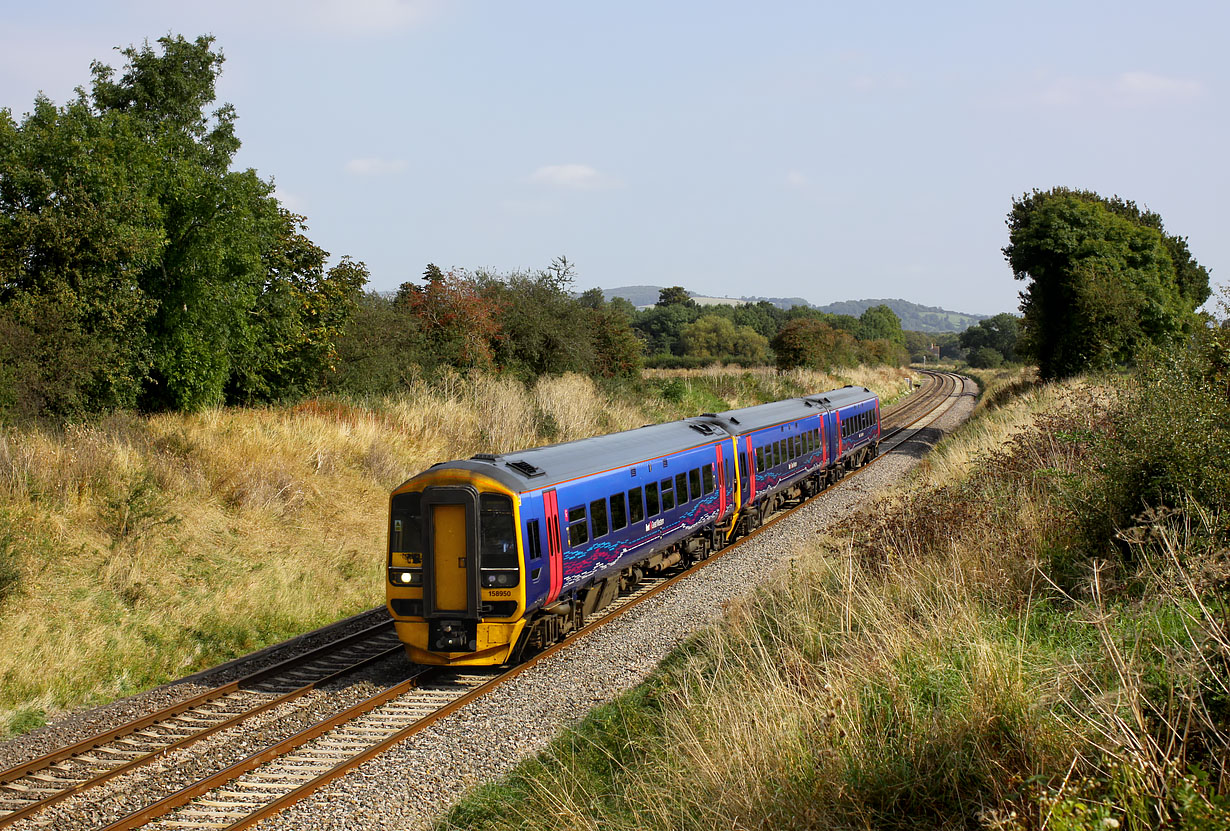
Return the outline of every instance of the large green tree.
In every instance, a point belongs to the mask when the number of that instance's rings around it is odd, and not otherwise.
[[[1035,191],[1014,201],[1008,217],[1009,245],[1002,250],[1017,279],[1027,283],[1021,294],[1023,318],[1020,351],[1037,361],[1042,378],[1056,378],[1133,362],[1143,347],[1170,342],[1196,325],[1195,309],[1209,296],[1208,271],[1192,259],[1185,240],[1165,233],[1160,217],[1116,196],[1108,200],[1092,192],[1058,188],[1045,192]]]
[[[880,340],[887,340],[904,347],[905,339],[900,319],[892,309],[886,305],[881,304],[866,309],[858,319],[858,328],[855,334],[860,341]]]
[[[270,398],[308,387],[331,362],[332,339],[353,307],[366,272],[356,262],[325,272],[325,253],[303,236],[303,218],[286,213],[272,195],[274,185],[251,170],[231,169],[238,146],[233,108],[225,104],[211,110],[223,58],[210,37],[169,37],[120,51],[127,62],[120,72],[94,62],[91,87],[60,108],[41,96],[19,124],[8,110],[0,110],[0,321],[0,357],[33,342],[42,352],[73,348],[75,366],[59,396],[42,395],[54,387],[33,363],[3,379],[9,398],[27,401],[20,409],[63,415],[125,407],[192,409],[234,399]]]

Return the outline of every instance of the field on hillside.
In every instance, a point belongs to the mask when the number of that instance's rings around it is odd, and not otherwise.
[[[173,679],[383,602],[383,557],[388,492],[400,482],[437,461],[567,440],[854,383],[869,385],[888,397],[904,389],[903,370],[858,371],[846,378],[803,372],[702,370],[653,374],[639,385],[605,391],[580,375],[545,378],[530,386],[502,377],[449,375],[397,398],[362,403],[318,399],[287,407],[218,409],[194,415],[114,416],[96,423],[62,428],[0,428],[0,644],[0,717],[9,732],[28,730],[62,709],[105,702]]]

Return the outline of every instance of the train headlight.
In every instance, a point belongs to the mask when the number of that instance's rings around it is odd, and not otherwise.
[[[391,583],[404,586],[421,586],[423,581],[421,570],[413,570],[391,569],[389,577]]]

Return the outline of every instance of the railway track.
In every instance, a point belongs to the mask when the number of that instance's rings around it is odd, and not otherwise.
[[[402,651],[390,621],[386,620],[355,633],[197,695],[119,727],[53,751],[0,772],[0,827],[5,827],[120,776],[155,763],[170,754],[281,705],[290,703],[320,686]]]
[[[408,667],[406,677],[355,704],[197,779],[192,784],[101,826],[104,831],[120,831],[141,827],[160,829],[244,829],[272,815],[519,674],[708,564],[704,560],[669,576],[646,579],[587,622],[583,629],[512,669]],[[0,773],[0,815],[0,828],[32,816],[32,825],[41,825],[37,814],[52,805],[152,763],[203,738],[237,726],[259,714],[300,697],[320,686],[402,652],[387,620],[337,642],[227,684],[125,726]],[[923,388],[883,413],[882,454],[908,440],[908,430],[960,395],[958,376],[929,372]],[[712,553],[710,560],[762,533],[766,524],[726,548]],[[767,524],[773,524],[812,500],[808,499],[777,513]]]

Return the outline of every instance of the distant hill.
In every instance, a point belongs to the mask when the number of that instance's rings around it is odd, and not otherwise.
[[[799,297],[787,298],[749,297],[732,298],[728,297],[714,297],[701,295],[689,290],[689,294],[699,305],[733,305],[766,301],[784,309],[788,309],[796,305],[812,305],[804,298]],[[662,286],[626,286],[603,290],[605,300],[609,302],[614,296],[626,299],[640,309],[657,303]]]
[[[899,299],[862,299],[864,300],[844,301],[817,308],[825,313],[859,316],[867,309],[879,305],[886,305],[896,313],[901,320],[903,329],[924,332],[960,332],[988,317],[984,315],[956,312],[937,307],[926,306]]]
[[[859,316],[868,308],[882,304],[892,309],[901,320],[903,329],[924,332],[959,332],[990,316],[949,311],[942,308],[922,305],[899,299],[866,299],[840,302],[817,308],[825,313]],[[794,306],[813,306],[805,298],[797,297],[786,298],[754,297],[729,298],[704,296],[689,292],[693,299],[701,305],[728,305],[766,301],[786,310]],[[651,306],[657,302],[662,287],[645,285],[620,287],[602,290],[607,302],[614,297],[622,297],[639,308]]]

